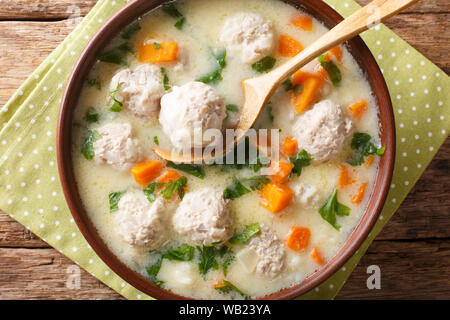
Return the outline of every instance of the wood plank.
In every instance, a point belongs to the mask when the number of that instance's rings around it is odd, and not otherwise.
[[[375,241],[371,246],[338,295],[336,299],[450,299],[450,243],[449,239],[442,240],[420,241]],[[378,265],[381,270],[381,290],[369,290],[366,285],[368,276],[366,268],[371,265]]]
[[[0,0],[0,20],[12,20],[19,19],[23,20],[42,19],[64,19],[78,15],[83,16],[94,6],[97,1],[93,0],[81,1],[83,0]],[[402,14],[409,13],[446,13],[450,13],[450,3],[446,0],[435,0],[431,1],[421,1],[415,5],[405,10]],[[359,4],[364,5],[368,4],[372,0],[356,0]]]
[[[0,71],[3,76],[3,80],[0,84],[0,106],[4,104],[26,78],[45,58],[74,28],[74,23],[65,21],[47,22],[10,22],[2,21],[0,25]],[[447,30],[450,19],[450,14],[425,14],[420,16],[414,15],[402,15],[394,18],[388,25],[413,46],[434,62],[446,72],[450,73],[450,57],[444,44],[436,47],[435,43],[450,43],[450,34]],[[16,66],[11,68],[8,66]]]
[[[82,17],[86,15],[92,7],[96,4],[97,0],[84,0],[86,1],[78,0],[0,0],[0,20],[27,20],[64,19],[76,17]]]
[[[65,257],[54,249],[12,249],[0,248],[0,300],[13,299],[100,299],[108,300],[111,299],[123,299],[120,295],[96,279],[85,271],[80,269],[80,289],[72,289],[66,285],[71,268],[77,267],[72,261]]]

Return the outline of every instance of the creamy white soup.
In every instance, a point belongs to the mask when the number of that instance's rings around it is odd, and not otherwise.
[[[241,299],[262,297],[299,283],[319,269],[337,253],[358,223],[365,210],[376,178],[379,160],[385,149],[380,145],[377,106],[368,82],[358,65],[344,46],[335,47],[297,72],[277,90],[255,125],[255,129],[273,129],[268,145],[244,141],[244,149],[260,150],[256,158],[248,158],[242,163],[184,165],[166,162],[153,152],[152,147],[179,150],[188,147],[204,148],[209,142],[206,136],[193,140],[193,133],[212,129],[220,132],[237,125],[243,100],[241,80],[267,73],[298,53],[327,31],[324,25],[296,8],[277,0],[186,0],[175,2],[153,10],[129,26],[105,49],[87,79],[75,111],[73,150],[74,170],[81,198],[88,214],[104,241],[120,260],[155,284],[182,296],[204,299]]]

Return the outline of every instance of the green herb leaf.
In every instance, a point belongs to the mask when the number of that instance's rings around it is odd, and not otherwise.
[[[92,78],[94,79],[89,79],[87,82],[90,87],[95,87],[99,90],[101,90],[102,87],[101,84],[100,80],[97,78]]]
[[[226,249],[223,255],[222,256],[223,259],[222,260],[221,267],[223,272],[226,277],[228,270],[228,269],[231,264],[235,259],[235,256],[233,252],[227,246],[223,246],[221,249],[221,251],[224,247]]]
[[[252,192],[244,186],[236,177],[233,177],[233,181],[232,182],[224,191],[224,198],[226,199],[230,199],[232,200],[240,197],[246,194]]]
[[[170,260],[185,261],[192,261],[194,257],[195,249],[195,248],[186,244],[183,245],[177,248],[169,250],[163,255],[163,258]]]
[[[293,89],[293,90],[295,94],[300,94],[303,90],[303,85],[299,84],[297,85],[295,85]]]
[[[185,23],[186,19],[185,17],[181,17],[174,25],[178,30],[182,30],[183,27]]]
[[[321,65],[327,72],[334,86],[337,87],[340,83],[342,79],[342,76],[340,71],[336,64],[331,60],[327,62],[326,58],[327,54],[326,54],[319,56],[319,58],[318,59]]]
[[[291,79],[289,78],[283,82],[282,85],[283,85],[286,92],[292,90],[293,88],[293,84]]]
[[[163,76],[163,84],[164,88],[166,91],[170,89],[171,89],[171,87],[169,83],[169,79],[165,68],[161,68],[161,72]]]
[[[237,293],[242,296],[245,300],[249,300],[250,298],[248,295],[243,292],[230,282],[226,280],[223,280],[224,286],[216,287],[215,289],[223,294],[227,294],[233,291]]]
[[[254,224],[247,226],[241,233],[237,234],[234,235],[229,241],[230,243],[235,244],[245,244],[254,236],[260,232],[260,227],[259,223],[254,223]]]
[[[87,123],[94,123],[98,122],[99,118],[99,114],[95,112],[95,109],[91,108],[89,108],[86,113],[84,118]]]
[[[174,4],[175,3],[167,3],[162,6],[163,13],[164,12],[170,16],[174,18],[179,18],[184,16],[177,10],[177,9]]]
[[[91,160],[94,158],[95,154],[93,146],[93,143],[98,140],[102,138],[102,137],[97,131],[93,130],[88,130],[85,135],[84,140],[82,144],[82,149],[81,151],[84,156],[87,160]]]
[[[116,47],[115,47],[103,53],[98,59],[99,61],[116,64],[121,65],[127,65],[125,58],[128,53],[133,52],[131,48],[128,43],[124,43]]]
[[[137,22],[135,22],[127,27],[121,34],[121,37],[124,39],[129,40],[137,31],[141,30],[141,27],[139,23]]]
[[[341,216],[348,216],[350,213],[350,208],[347,207],[338,202],[337,198],[338,196],[338,192],[336,188],[328,199],[326,203],[320,208],[319,212],[323,219],[332,225],[335,229],[339,231],[340,227],[336,221],[336,215]]]
[[[153,139],[153,140],[155,144],[155,145],[159,145],[159,141],[158,136],[154,136]]]
[[[109,200],[110,208],[110,212],[114,212],[118,210],[118,204],[121,198],[126,192],[126,189],[125,191],[115,192],[109,194]]]
[[[143,191],[147,198],[149,202],[153,203],[156,199],[156,197],[155,192],[164,185],[164,183],[154,182],[149,185]]]
[[[301,176],[302,168],[309,166],[312,159],[309,155],[306,150],[302,150],[295,158],[290,158],[290,162],[295,165],[292,171],[292,172],[298,174],[296,175]]]
[[[239,107],[235,104],[227,104],[226,106],[226,110],[232,112],[237,112],[239,111]]]
[[[242,181],[247,182],[249,182],[249,186],[252,191],[261,190],[263,186],[264,185],[269,183],[270,181],[270,179],[265,176],[257,176],[253,177],[247,178]]]
[[[172,162],[167,162],[166,166],[189,174],[201,179],[204,179],[206,175],[204,169],[201,165],[187,164],[176,164]]]
[[[115,89],[110,91],[110,96],[113,101],[113,105],[111,106],[109,110],[112,112],[121,112],[123,108],[123,103],[119,101],[116,99],[116,95],[118,91],[118,88]]]
[[[153,44],[153,48],[156,50],[160,50],[162,47],[159,43],[155,42]]]
[[[377,148],[373,142],[370,134],[357,132],[354,135],[352,139],[351,146],[352,149],[356,151],[353,157],[347,160],[350,165],[355,166],[362,165],[365,161],[365,157],[375,154],[379,156],[384,155],[386,149],[385,147]]]
[[[187,183],[187,179],[184,175],[178,179],[179,180],[169,182],[165,184],[161,191],[161,195],[162,195],[164,199],[168,200],[172,198],[175,192],[178,193],[180,199],[182,200],[184,196],[184,187],[185,187]]]
[[[257,62],[253,64],[252,65],[252,69],[259,73],[265,73],[271,70],[274,66],[276,62],[276,59],[272,57],[268,56],[266,56]]]
[[[226,50],[224,49],[214,56],[216,61],[218,65],[217,69],[210,73],[196,80],[207,84],[210,83],[215,83],[223,79],[222,75],[222,71],[226,66]]]
[[[163,258],[161,256],[157,259],[156,263],[146,268],[147,273],[149,276],[149,280],[153,283],[158,286],[161,286],[164,282],[158,280],[157,277],[158,274],[161,268]]]
[[[199,271],[202,276],[205,277],[207,273],[211,270],[217,270],[219,267],[216,257],[218,254],[218,252],[215,247],[209,246],[205,246],[201,247],[197,247],[200,253],[200,261],[198,265],[199,267]]]

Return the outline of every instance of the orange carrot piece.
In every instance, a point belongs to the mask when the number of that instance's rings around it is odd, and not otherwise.
[[[275,182],[281,184],[286,182],[294,166],[292,163],[290,163],[282,161],[272,161],[270,164],[269,169],[271,173],[270,179]]]
[[[369,155],[371,156],[367,157],[365,164],[366,167],[369,167],[374,163],[375,157],[374,155]]]
[[[309,228],[301,227],[293,227],[291,232],[287,240],[287,246],[291,249],[295,251],[300,251],[306,248],[309,244],[311,233]]]
[[[340,175],[338,183],[338,187],[341,189],[346,186],[352,184],[354,181],[351,177],[347,166],[345,165],[341,165],[340,170]]]
[[[226,286],[223,282],[223,280],[218,280],[214,286],[215,289],[220,288],[226,287]]]
[[[280,35],[278,43],[278,51],[281,56],[286,57],[294,57],[304,49],[302,45],[295,39],[287,35]]]
[[[177,58],[178,50],[178,46],[176,42],[166,42],[162,43],[149,43],[147,44],[143,43],[139,45],[138,52],[138,58],[139,62],[146,63],[151,63],[168,62],[175,61]]]
[[[293,191],[287,186],[280,184],[273,183],[269,183],[264,185],[261,192],[261,205],[273,213],[278,213],[287,207],[290,203],[293,197]]]
[[[357,204],[361,203],[361,202],[364,197],[365,193],[368,183],[366,182],[367,183],[363,183],[356,194],[352,199],[351,201],[353,204]]]
[[[323,265],[325,261],[324,260],[321,254],[317,248],[315,247],[314,247],[311,253],[311,256],[312,258],[317,264],[322,265]]]
[[[365,100],[361,100],[363,101],[358,102],[349,107],[350,110],[353,114],[356,119],[359,119],[364,112],[367,108],[367,101]]]
[[[342,49],[339,45],[337,46],[336,46],[329,50],[335,57],[338,61],[341,61],[343,53]]]
[[[294,74],[292,81],[294,85],[302,85],[303,87],[300,93],[296,94],[293,90],[292,93],[292,99],[293,105],[296,111],[300,114],[307,110],[316,99],[320,92],[320,90],[323,84],[323,78],[315,74],[308,73],[300,70]]]
[[[165,174],[158,179],[157,182],[161,183],[165,183],[174,181],[178,180],[181,176],[177,171],[173,170],[168,170]]]
[[[298,143],[295,139],[291,138],[286,138],[284,141],[283,145],[283,149],[284,153],[288,156],[293,157],[297,154],[298,147]]]
[[[291,24],[292,24],[297,27],[304,29],[306,31],[311,31],[313,27],[313,22],[312,18],[308,17],[309,16],[298,15],[291,20]]]
[[[159,161],[150,161],[148,162],[140,163],[131,169],[131,172],[136,182],[141,186],[145,187],[152,181],[159,176],[162,171],[164,167],[163,163]]]

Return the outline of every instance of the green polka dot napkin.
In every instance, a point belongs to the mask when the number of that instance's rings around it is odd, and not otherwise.
[[[11,99],[0,111],[0,208],[55,248],[122,295],[129,299],[153,299],[129,285],[105,265],[97,256],[84,239],[74,222],[64,199],[57,172],[55,148],[56,122],[63,89],[74,64],[89,40],[106,20],[127,2],[123,0],[100,0],[78,27],[53,52],[24,83]],[[358,251],[343,268],[319,287],[299,298],[306,299],[331,299],[336,295],[370,244],[390,218],[416,182],[440,146],[447,137],[450,128],[449,101],[450,82],[448,76],[386,27],[382,25],[364,33],[363,37],[382,69],[390,91],[395,110],[397,137],[397,157],[393,181],[387,201],[379,220],[367,239]],[[342,16],[347,16],[360,7],[353,1],[327,0]]]

